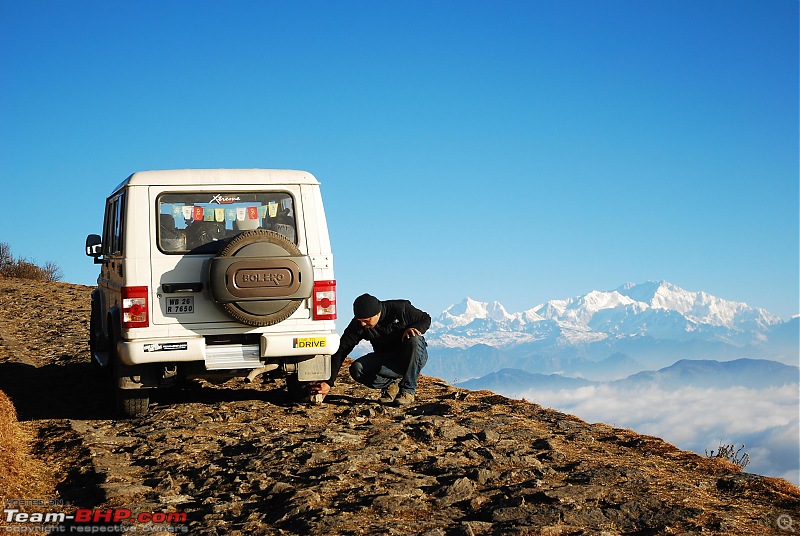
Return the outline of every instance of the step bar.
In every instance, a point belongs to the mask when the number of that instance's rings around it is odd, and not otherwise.
[[[248,345],[235,344],[233,345],[207,345],[205,349],[205,365],[207,370],[249,369],[260,368],[263,364],[260,357],[260,344]]]

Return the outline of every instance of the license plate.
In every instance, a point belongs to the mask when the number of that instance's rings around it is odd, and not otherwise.
[[[188,296],[184,297],[166,297],[166,315],[188,314],[194,312],[194,296]]]

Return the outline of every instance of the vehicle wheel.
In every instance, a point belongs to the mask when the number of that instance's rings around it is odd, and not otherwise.
[[[97,336],[97,331],[98,323],[96,307],[92,304],[90,316],[89,339],[90,358],[92,365],[96,368],[100,366],[95,356],[98,349]]]
[[[123,418],[130,418],[139,417],[145,415],[148,411],[150,399],[150,389],[144,388],[124,389],[120,387],[120,378],[131,373],[131,367],[124,367],[120,362],[115,350],[116,346],[116,340],[112,339],[110,346],[109,358],[110,362],[109,364],[113,370],[113,374],[110,375],[113,385],[114,395],[117,414]]]
[[[101,328],[101,324],[99,316],[100,313],[93,301],[90,316],[89,340],[90,358],[93,369],[100,371],[106,371],[111,367],[108,367],[108,359],[107,357],[105,365],[97,359],[98,354],[104,353],[108,356],[108,346],[102,333]]]
[[[122,389],[116,388],[117,411],[122,417],[131,418],[140,417],[146,415],[148,411],[150,399],[150,389]]]
[[[313,284],[313,270],[309,257],[303,254],[294,244],[279,233],[261,229],[243,232],[231,240],[211,262],[209,273],[209,287],[214,300],[228,316],[243,324],[260,327],[272,325],[283,321],[293,314],[304,300],[310,297]]]

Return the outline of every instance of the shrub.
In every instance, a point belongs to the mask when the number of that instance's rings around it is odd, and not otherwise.
[[[5,243],[0,243],[0,276],[11,278],[29,279],[33,280],[51,282],[60,281],[63,276],[61,270],[54,262],[50,261],[46,262],[43,266],[39,266],[32,262],[24,258],[16,259],[13,256],[9,245]]]
[[[713,458],[723,458],[733,463],[741,469],[744,469],[750,462],[750,455],[746,452],[741,452],[746,448],[744,444],[737,450],[734,444],[724,445],[721,442],[717,451],[711,450],[710,452],[706,449],[705,456]]]
[[[0,243],[0,271],[6,266],[11,263],[13,263],[13,257],[11,253],[9,245],[5,243]]]

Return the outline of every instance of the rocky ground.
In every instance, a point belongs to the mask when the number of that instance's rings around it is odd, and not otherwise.
[[[107,382],[91,367],[87,348],[90,287],[57,283],[49,284],[0,279],[0,387],[14,401],[19,417],[35,435],[34,454],[47,462],[56,483],[52,498],[13,497],[8,499],[58,499],[68,514],[79,508],[122,508],[137,512],[185,512],[187,521],[161,526],[161,533],[254,535],[267,534],[417,534],[438,535],[507,534],[581,535],[620,534],[790,534],[779,527],[800,529],[800,490],[785,481],[739,472],[732,463],[679,450],[663,440],[602,424],[591,424],[533,403],[511,400],[486,391],[473,392],[457,389],[434,378],[422,377],[417,403],[406,409],[380,406],[376,394],[351,382],[344,369],[333,393],[320,408],[293,404],[285,396],[281,378],[250,384],[232,380],[220,386],[199,382],[158,393],[146,418],[114,421]],[[125,523],[125,527],[159,533],[158,525]]]

